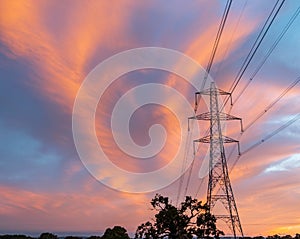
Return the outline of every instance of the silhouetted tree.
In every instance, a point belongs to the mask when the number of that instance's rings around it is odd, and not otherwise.
[[[57,235],[47,232],[43,233],[39,236],[39,239],[58,239]]]
[[[252,238],[254,239],[266,239],[262,236],[256,236],[254,237]]]
[[[104,234],[101,238],[102,239],[130,239],[129,235],[127,234],[127,230],[124,228],[120,226],[114,226],[112,230],[111,228],[106,229],[105,233]]]
[[[265,239],[280,239],[280,236],[276,234],[274,235],[265,237],[267,238]]]
[[[290,235],[286,235],[281,237],[283,239],[290,239],[294,238]]]
[[[86,239],[101,239],[101,237],[99,236],[91,236]]]
[[[219,238],[220,235],[224,235],[224,233],[216,228],[216,218],[209,213],[208,207],[206,204],[202,205],[202,202],[188,196],[181,204],[179,208],[176,207],[170,203],[168,197],[164,197],[158,194],[152,199],[151,204],[153,208],[157,213],[153,222],[147,222],[140,225],[137,229],[135,236],[135,238],[141,238],[152,239],[168,237],[170,239],[190,239],[194,237],[201,238]]]

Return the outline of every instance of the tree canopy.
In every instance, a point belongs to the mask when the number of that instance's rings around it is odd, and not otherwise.
[[[170,239],[190,239],[194,237],[201,238],[220,238],[218,237],[225,234],[221,231],[216,228],[216,218],[209,213],[208,206],[199,201],[188,196],[186,197],[184,202],[182,202],[178,208],[171,204],[168,197],[165,197],[158,194],[151,201],[152,208],[157,211],[155,218],[152,222],[149,221],[140,225],[136,231],[135,238],[157,239],[167,237]]]
[[[106,229],[105,233],[104,234],[101,238],[102,239],[130,239],[129,235],[127,234],[127,230],[124,228],[120,226],[114,226],[112,230],[111,228]]]
[[[42,233],[39,237],[39,239],[58,239],[58,236],[54,234],[47,232]]]

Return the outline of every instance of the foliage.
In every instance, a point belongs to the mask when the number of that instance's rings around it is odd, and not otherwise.
[[[264,237],[263,236],[249,237],[247,236],[242,239],[290,239],[288,238],[296,239],[300,239],[300,234],[298,233],[293,237],[290,235],[281,235],[283,236],[275,235]],[[0,239],[33,239],[36,237],[32,237],[24,235],[0,235]],[[103,239],[103,237],[99,236],[91,236],[86,239]],[[58,237],[50,233],[44,233],[42,234],[46,234],[42,236],[52,236],[52,238],[58,238]],[[63,239],[69,239],[73,238],[73,239],[77,238],[77,239],[82,237],[70,236],[68,236]],[[122,238],[127,239],[130,238],[126,236],[128,236],[127,233],[125,233],[124,237],[112,237],[115,238]],[[160,237],[153,237],[150,236],[145,238],[162,238]],[[113,230],[113,229],[108,230],[107,228],[108,231]],[[126,229],[123,228],[125,231],[126,232]],[[190,237],[186,237],[184,238],[188,238]],[[40,237],[37,238],[41,238],[41,235]],[[117,227],[118,229],[118,226]]]
[[[129,235],[127,234],[127,230],[124,228],[120,226],[114,226],[113,229],[108,228],[108,230],[107,228],[104,234],[101,238],[102,239],[130,239]]]
[[[43,233],[39,236],[39,239],[58,239],[57,235],[47,232]]]
[[[280,239],[280,236],[276,234],[276,235],[266,237],[266,239]]]
[[[179,208],[176,207],[170,203],[168,197],[164,197],[158,194],[152,199],[151,204],[153,208],[157,213],[153,222],[147,222],[140,225],[137,229],[135,236],[137,238],[155,239],[167,237],[170,239],[189,239],[194,237],[201,238],[219,238],[220,235],[224,235],[224,233],[216,228],[216,218],[209,213],[208,207],[206,204],[202,205],[202,202],[187,196],[184,202],[182,202]]]

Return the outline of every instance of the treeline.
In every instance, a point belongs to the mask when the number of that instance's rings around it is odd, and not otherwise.
[[[52,233],[47,232],[43,233],[38,237],[32,237],[24,235],[0,235],[0,239],[57,239],[61,238],[68,239],[84,239],[82,238],[89,239],[130,239],[126,229],[120,226],[114,226],[111,230],[111,228],[106,229],[103,235],[101,236],[97,236],[83,237],[73,236],[59,237],[56,235]]]
[[[130,238],[127,233],[126,231],[127,230],[122,227],[117,226],[112,229],[110,229],[110,228],[106,230],[103,236],[98,236],[82,237],[74,236],[58,237],[57,235],[50,233],[43,233],[38,237],[32,237],[24,235],[0,235],[0,239],[57,239],[61,238],[68,239],[128,239]],[[296,234],[294,237],[290,235],[286,235],[282,236],[276,235],[264,237],[263,236],[249,237],[244,237],[244,239],[300,239],[300,234]],[[112,234],[116,231],[123,234]],[[223,237],[228,239],[230,237]]]

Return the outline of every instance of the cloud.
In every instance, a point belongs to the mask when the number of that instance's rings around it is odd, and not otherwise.
[[[124,194],[118,194],[108,189],[102,189],[102,193],[94,191],[89,193],[82,194],[81,192],[75,193],[38,193],[26,190],[7,187],[1,186],[1,193],[2,197],[1,202],[2,205],[0,210],[1,232],[18,231],[30,231],[33,233],[37,233],[41,231],[70,231],[92,233],[100,233],[106,227],[111,227],[117,223],[133,230],[140,220],[145,217],[146,211],[140,209],[135,205],[143,206],[145,199],[142,195],[131,198],[131,202],[127,200],[128,195]],[[108,192],[110,196],[115,196],[114,200],[116,204],[111,204],[111,198],[106,196]],[[120,208],[128,208],[129,210],[120,210]],[[65,222],[69,222],[67,226]]]
[[[51,2],[40,2],[0,1],[0,39],[1,85],[0,94],[1,108],[1,152],[4,158],[1,162],[1,207],[0,211],[1,231],[14,230],[97,231],[120,223],[133,232],[138,224],[149,219],[151,214],[148,204],[152,194],[126,194],[114,191],[100,184],[90,175],[79,160],[73,143],[71,127],[71,113],[76,94],[86,74],[101,61],[120,51],[143,46],[159,46],[180,50],[206,67],[224,4],[217,1],[180,2],[176,1],[172,4],[164,4],[159,1],[133,3],[129,1],[107,2],[94,2],[74,1],[70,4]],[[299,230],[297,203],[299,199],[298,140],[299,124],[295,124],[242,157],[230,175],[245,232],[250,235],[287,232],[292,234]],[[179,140],[178,123],[169,111],[163,107],[149,106],[139,109],[131,120],[132,138],[140,144],[147,144],[149,140],[148,129],[154,123],[161,123],[169,134],[167,144],[158,157],[143,163],[123,153],[114,142],[110,130],[110,115],[114,104],[123,93],[141,83],[155,82],[171,86],[183,93],[193,105],[194,90],[179,77],[161,72],[143,71],[126,75],[117,80],[104,95],[98,106],[96,128],[100,143],[116,165],[128,170],[145,172],[166,165],[172,157]],[[257,115],[297,77],[298,52],[291,49],[298,44],[299,39],[295,24],[283,42],[275,51],[232,110],[233,114],[242,117],[246,126]],[[234,5],[219,46],[212,72],[220,87],[227,90],[258,32],[271,6],[260,1],[247,5],[238,27],[232,36],[242,3]],[[241,145],[243,150],[277,128],[297,112],[299,89],[295,88],[242,136]],[[199,185],[198,172],[207,148],[202,147],[196,160],[188,192],[194,194]],[[276,33],[281,28],[278,24],[272,31],[253,64],[242,80],[235,94],[239,92]],[[179,179],[167,188],[159,190],[176,200]],[[239,136],[235,125],[228,125],[228,136]],[[206,178],[198,196],[204,199],[206,191]],[[294,7],[281,12],[287,20]],[[108,171],[102,176],[114,178]],[[133,98],[131,103],[138,99]],[[114,182],[120,184],[127,182]]]
[[[88,63],[96,52],[103,50],[107,51],[113,46],[117,46],[120,41],[118,39],[126,28],[126,10],[131,5],[126,2],[115,4],[113,14],[108,15],[108,9],[111,9],[112,5],[104,2],[94,3],[85,3],[77,1],[68,6],[64,5],[59,7],[53,3],[42,3],[37,4],[30,1],[25,4],[6,1],[1,3],[1,39],[8,49],[3,53],[17,57],[23,57],[28,59],[33,65],[32,69],[35,75],[28,84],[36,86],[41,92],[70,110],[72,103],[80,84],[91,67]],[[104,19],[106,21],[99,21],[99,16]],[[55,13],[55,17],[49,14]]]
[[[276,163],[265,169],[265,171],[266,173],[271,172],[285,171],[289,171],[291,169],[295,168],[300,167],[300,162],[299,155],[292,155],[290,158],[282,160],[281,162],[277,163]]]

